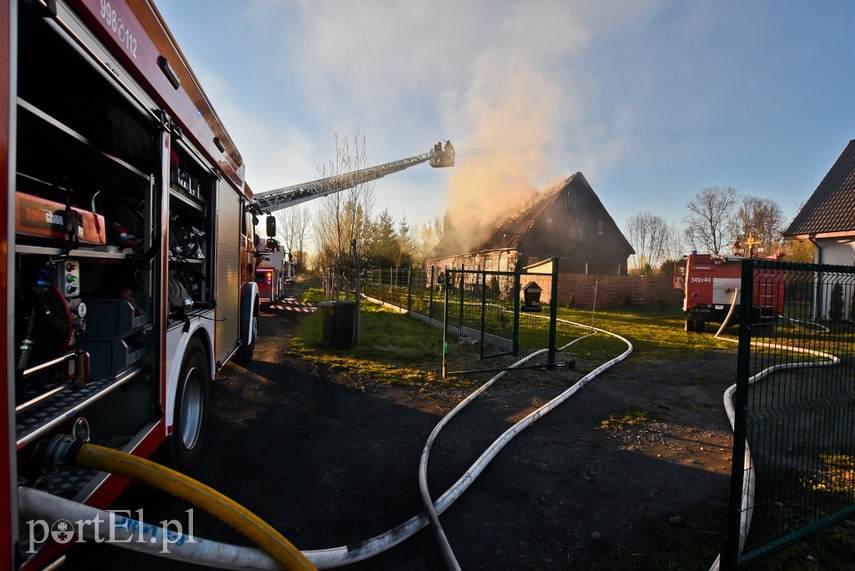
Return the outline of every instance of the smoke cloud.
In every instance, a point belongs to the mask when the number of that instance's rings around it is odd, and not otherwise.
[[[552,75],[546,72],[532,54],[522,50],[509,53],[505,50],[496,50],[482,55],[476,65],[472,83],[463,103],[460,117],[468,127],[462,138],[455,142],[458,153],[457,163],[449,177],[448,221],[453,225],[459,240],[471,247],[500,220],[522,208],[535,192],[553,184],[560,178],[561,170],[552,157],[553,150],[560,147],[561,127],[561,90]]]

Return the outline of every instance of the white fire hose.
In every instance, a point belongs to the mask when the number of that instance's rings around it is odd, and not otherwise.
[[[751,341],[751,345],[764,348],[781,349],[801,354],[819,356],[829,360],[818,362],[804,361],[774,365],[760,371],[748,379],[749,386],[765,378],[774,372],[783,370],[807,367],[834,366],[840,363],[840,359],[828,353],[785,345]],[[744,469],[746,476],[743,481],[739,542],[739,551],[744,548],[753,513],[755,488],[755,477],[754,466],[748,442],[746,438],[745,446]],[[735,429],[735,409],[733,401],[737,386],[733,384],[724,393],[723,402],[731,427]],[[735,310],[739,289],[734,287],[732,294],[730,308],[721,326],[713,338],[738,343],[738,340],[720,336],[730,321]],[[711,566],[709,571],[718,571],[720,566],[720,553]]]
[[[574,394],[592,379],[615,364],[626,358],[633,350],[632,344],[624,338],[611,332],[566,320],[558,319],[563,323],[583,327],[615,337],[627,343],[627,351],[596,368],[558,396],[520,420],[494,441],[450,491],[462,485],[461,494],[503,447],[514,437]],[[439,521],[438,514],[442,511],[434,509],[427,486],[427,464],[431,448],[440,431],[455,415],[509,371],[502,371],[484,384],[462,401],[440,421],[429,436],[422,453],[419,470],[419,485],[423,503],[429,518],[434,527],[440,549],[448,567],[454,571],[460,568]],[[511,368],[519,367],[522,363],[548,350],[541,349],[514,363]],[[592,333],[569,342],[557,350],[563,351],[573,344],[592,335]],[[435,505],[440,506],[444,494]]]
[[[30,488],[20,487],[18,491],[19,509],[22,517],[56,521],[61,519],[92,523],[81,527],[88,539],[114,537],[118,546],[149,554],[222,569],[271,570],[281,568],[273,558],[261,549],[225,544],[196,537],[178,537],[173,532],[126,518],[118,529],[112,522],[116,519],[114,514]],[[593,330],[622,340],[628,346],[624,352],[593,370],[566,390],[513,425],[495,440],[453,485],[436,500],[429,509],[437,519],[474,481],[501,450],[518,434],[577,392],[596,376],[627,357],[633,350],[632,344],[622,336],[598,328],[560,319],[560,322]],[[387,532],[354,544],[318,550],[301,551],[302,555],[319,569],[335,568],[368,559],[390,549],[408,539],[431,522],[423,511]],[[470,396],[466,404],[507,372],[502,372]],[[511,367],[516,367],[545,349],[519,360]],[[570,342],[559,350],[565,349],[586,336]],[[156,538],[174,538],[164,544]],[[134,541],[142,533],[144,541]],[[423,453],[423,460],[426,466],[427,453]],[[433,438],[440,431],[435,428]],[[466,405],[461,403],[455,411]]]

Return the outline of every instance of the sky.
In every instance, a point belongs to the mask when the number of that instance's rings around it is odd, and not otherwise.
[[[459,206],[477,204],[476,213],[506,207],[526,193],[547,189],[580,170],[625,235],[630,217],[652,212],[682,229],[691,198],[708,186],[734,187],[740,195],[774,199],[790,221],[855,134],[855,2],[844,0],[691,0],[570,1],[566,0],[154,0],[243,157],[250,187],[257,192],[314,180],[335,155],[335,137],[364,136],[368,164],[379,164],[426,152],[439,140],[452,140],[458,159],[453,169],[433,169],[425,163],[374,182],[374,208],[414,228]]]

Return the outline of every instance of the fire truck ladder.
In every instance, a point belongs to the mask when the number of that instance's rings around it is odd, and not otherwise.
[[[426,153],[313,181],[262,192],[254,195],[254,202],[261,211],[270,212],[299,204],[309,200],[322,197],[363,184],[428,161],[432,167],[441,168],[454,166],[455,153],[451,144],[447,141],[443,149],[439,144]]]

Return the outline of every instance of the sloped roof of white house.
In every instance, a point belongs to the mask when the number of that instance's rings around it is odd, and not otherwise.
[[[855,235],[855,140],[852,139],[790,225],[784,232],[784,236],[789,238],[824,237]]]

